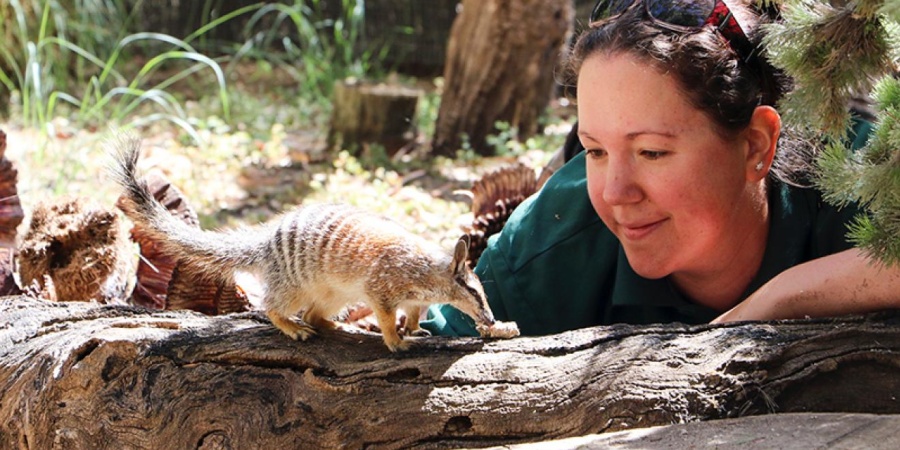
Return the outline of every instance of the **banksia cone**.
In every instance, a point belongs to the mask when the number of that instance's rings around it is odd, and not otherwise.
[[[47,298],[55,298],[61,301],[85,301],[94,300],[104,303],[124,302],[131,288],[133,270],[131,246],[118,215],[114,212],[81,198],[57,199],[39,204],[34,210],[29,228],[18,251],[19,272],[23,285],[37,284],[37,289],[48,292]]]
[[[24,215],[17,192],[17,171],[12,163],[5,156],[7,135],[0,129],[0,296],[19,294],[21,289],[15,284],[14,273],[14,257],[17,228],[22,222]]]
[[[136,285],[132,297],[133,304],[158,309],[167,309],[167,292],[172,273],[176,266],[175,260],[161,252],[159,244],[148,236],[139,224],[135,224],[131,230],[131,237],[133,241],[139,244],[141,257],[138,264]],[[182,194],[159,172],[150,172],[145,179],[152,194],[162,204],[174,215],[186,223],[193,226],[199,226],[199,221],[196,214],[184,200]],[[121,209],[124,196],[120,198],[116,205]]]
[[[469,260],[470,265],[474,267],[487,244],[487,240],[490,236],[499,232],[503,227],[515,208],[524,200],[539,190],[540,185],[533,169],[522,164],[512,165],[487,174],[474,184],[471,190],[472,198],[472,210],[474,217],[472,225],[463,229],[470,237]]]
[[[251,307],[247,296],[241,288],[233,281],[225,283],[196,278],[195,273],[188,264],[181,263],[174,269],[168,289],[166,309],[189,309],[209,315],[216,315],[248,311]]]
[[[131,233],[132,239],[140,245],[141,253],[137,276],[137,282],[132,299],[134,303],[142,306],[160,309],[188,309],[211,315],[223,314],[250,310],[250,304],[246,295],[233,281],[223,284],[197,278],[191,268],[177,261],[161,251],[159,243],[146,234],[140,225],[135,224]],[[189,225],[199,227],[199,221],[195,212],[188,204],[181,192],[176,188],[159,172],[150,172],[145,179],[154,198],[173,214]],[[122,208],[123,197],[120,197],[118,205]]]

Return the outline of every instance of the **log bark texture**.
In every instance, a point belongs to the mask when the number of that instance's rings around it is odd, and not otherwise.
[[[258,313],[208,317],[189,311],[154,311],[126,306],[47,302],[10,296],[0,302],[0,448],[82,449],[121,448],[458,448],[522,443],[649,426],[776,412],[831,411],[899,413],[900,363],[900,313],[885,313],[839,319],[747,324],[688,326],[681,325],[596,327],[543,337],[493,341],[470,338],[420,338],[406,354],[390,354],[376,334],[328,332],[304,342],[291,341]]]
[[[452,156],[460,147],[463,134],[467,135],[471,147],[482,155],[492,153],[485,139],[495,131],[494,123],[504,121],[517,128],[519,139],[526,139],[538,131],[538,119],[549,103],[554,86],[554,75],[559,67],[561,53],[574,21],[574,3],[570,0],[462,0],[462,11],[455,20],[451,29],[444,72],[445,82],[432,147],[434,154]]]

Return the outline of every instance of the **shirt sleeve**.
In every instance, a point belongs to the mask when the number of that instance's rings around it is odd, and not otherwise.
[[[474,321],[457,309],[446,304],[437,304],[431,306],[428,310],[426,320],[420,321],[420,327],[428,331],[433,335],[448,336],[478,336],[475,326]]]

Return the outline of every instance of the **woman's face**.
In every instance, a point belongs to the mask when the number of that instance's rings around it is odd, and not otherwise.
[[[584,61],[578,79],[578,114],[580,139],[586,149],[587,184],[592,205],[606,225],[621,241],[632,268],[643,277],[654,279],[674,274],[703,275],[730,261],[744,234],[760,221],[747,219],[762,214],[751,200],[760,183],[747,181],[748,145],[739,135],[730,140],[717,133],[710,119],[691,105],[674,80],[641,60],[622,54],[595,54]]]

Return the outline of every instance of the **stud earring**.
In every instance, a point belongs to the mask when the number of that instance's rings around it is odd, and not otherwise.
[[[760,163],[759,161],[755,167],[756,171],[760,171],[763,169],[764,165],[764,164],[761,160]]]

